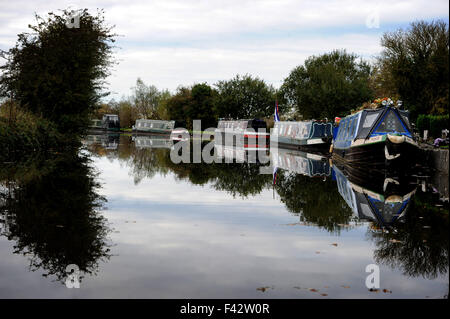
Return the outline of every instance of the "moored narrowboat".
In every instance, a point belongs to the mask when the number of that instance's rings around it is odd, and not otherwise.
[[[274,117],[274,127],[271,132],[270,139],[270,143],[275,147],[295,149],[303,149],[306,151],[327,151],[332,140],[333,128],[332,123],[313,120],[307,121],[280,121],[278,109],[278,103],[276,103]]]
[[[265,120],[255,119],[229,120],[220,119],[215,130],[215,138],[216,144],[220,144],[230,146],[235,146],[244,147],[248,150],[255,148],[266,148],[269,143],[269,139],[270,135],[267,131],[267,126]]]
[[[97,132],[110,131],[119,131],[120,129],[120,125],[119,116],[114,114],[107,114],[103,115],[102,120],[96,119],[92,119],[89,127],[89,131],[92,132],[99,131]]]
[[[332,152],[335,159],[344,161],[348,164],[355,164],[377,168],[381,168],[387,165],[399,164],[403,167],[406,168],[413,164],[418,150],[418,145],[413,135],[409,120],[409,112],[390,105],[386,105],[378,109],[365,109],[341,119],[338,127],[333,137]]]
[[[170,134],[174,128],[175,124],[175,121],[156,120],[144,119],[138,119],[135,124],[132,128],[133,131],[140,132],[156,134]]]
[[[274,122],[274,127],[271,133],[270,141],[280,147],[299,149],[305,148],[306,149],[319,149],[328,150],[332,139],[332,131],[333,125],[329,122],[320,122],[314,120],[310,121],[301,121],[297,122],[291,121],[278,121]]]

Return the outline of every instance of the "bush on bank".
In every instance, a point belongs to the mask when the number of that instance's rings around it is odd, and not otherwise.
[[[441,136],[443,129],[449,129],[449,115],[428,115],[422,114],[417,117],[416,126],[421,135],[424,130],[428,130],[430,136],[436,138]]]
[[[58,131],[55,124],[41,117],[38,117],[29,113],[20,113],[13,121],[5,117],[0,117],[0,160],[9,160],[16,159],[36,151],[47,151],[51,149],[63,147],[69,140]]]

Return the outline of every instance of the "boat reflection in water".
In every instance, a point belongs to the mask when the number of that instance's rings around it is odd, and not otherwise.
[[[173,139],[171,139],[168,135],[167,137],[163,137],[156,135],[137,135],[132,137],[132,141],[135,143],[135,147],[138,148],[156,148],[171,149],[174,143]]]
[[[268,148],[264,147],[256,148],[251,148],[244,146],[232,146],[217,144],[215,144],[214,147],[215,156],[217,160],[216,162],[220,162],[225,161],[226,163],[230,163],[234,161],[237,163],[260,163],[265,164],[269,162]]]
[[[271,157],[272,165],[276,168],[280,168],[295,173],[305,175],[310,177],[319,176],[331,176],[331,168],[327,157],[321,155],[295,150],[290,150],[282,148],[271,148]]]
[[[361,171],[355,172],[355,168],[333,165],[333,178],[335,178],[337,183],[338,191],[355,215],[361,220],[365,220],[375,222],[381,227],[389,227],[398,222],[403,222],[406,214],[409,208],[412,196],[415,194],[417,186],[409,182],[403,178],[401,179],[389,177],[369,171]]]
[[[117,133],[113,134],[92,134],[88,135],[82,140],[82,144],[85,146],[89,147],[95,145],[101,145],[104,149],[109,150],[116,150],[118,149],[120,134]]]

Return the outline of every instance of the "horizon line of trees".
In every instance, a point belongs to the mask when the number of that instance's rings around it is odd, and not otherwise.
[[[191,129],[193,119],[200,119],[205,123],[204,128],[214,126],[219,118],[264,118],[270,121],[274,114],[275,101],[278,101],[280,113],[285,119],[331,119],[337,116],[346,116],[353,110],[380,97],[390,97],[396,100],[402,100],[405,107],[410,110],[413,122],[421,114],[431,114],[435,115],[448,114],[449,76],[449,25],[441,19],[431,22],[419,21],[411,23],[408,29],[384,33],[381,39],[383,50],[374,63],[370,63],[353,53],[348,53],[344,50],[335,50],[318,56],[314,55],[307,58],[303,64],[294,68],[284,80],[280,88],[276,89],[265,81],[249,74],[237,75],[232,79],[219,81],[211,86],[206,83],[197,83],[190,86],[179,86],[174,93],[164,90],[159,90],[153,85],[146,85],[139,77],[130,97],[122,97],[119,102],[112,100],[102,105],[97,115],[109,112],[118,114],[121,119],[122,127],[131,127],[137,118],[176,120],[178,125]]]
[[[412,122],[421,114],[448,114],[449,84],[449,23],[443,20],[413,22],[407,29],[384,33],[381,39],[383,50],[374,63],[370,63],[354,53],[349,53],[344,49],[309,57],[300,65],[292,69],[279,89],[250,74],[240,75],[210,85],[204,82],[180,87],[174,93],[144,83],[139,77],[130,96],[104,103],[106,78],[110,74],[109,69],[115,62],[112,55],[115,36],[105,22],[102,10],[96,15],[90,15],[85,8],[80,14],[80,28],[68,28],[65,24],[71,13],[65,10],[61,15],[50,13],[46,19],[37,16],[37,25],[30,27],[34,33],[20,33],[17,45],[8,51],[1,51],[0,56],[6,59],[6,64],[0,66],[0,104],[0,125],[11,125],[12,110],[24,111],[54,123],[62,134],[77,136],[86,131],[90,118],[113,112],[120,116],[122,127],[131,127],[137,118],[175,120],[178,126],[192,129],[192,119],[202,119],[204,128],[214,126],[219,118],[264,118],[269,121],[273,119],[275,102],[278,101],[280,115],[286,119],[331,119],[337,116],[346,116],[353,110],[373,101],[377,97],[389,97],[404,101],[403,105],[411,111]]]

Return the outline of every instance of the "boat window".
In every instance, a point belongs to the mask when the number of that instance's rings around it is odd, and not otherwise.
[[[350,139],[349,138],[350,129],[351,125],[351,119],[349,119],[346,124],[345,139],[346,140]]]
[[[342,132],[341,136],[341,140],[345,140],[345,136],[347,132],[347,120],[345,120],[343,124],[342,122],[342,129],[341,127]]]
[[[355,117],[352,122],[352,126],[351,133],[350,137],[353,139],[353,136],[354,138],[357,122],[357,117]]]
[[[370,128],[375,122],[378,117],[378,113],[373,113],[375,114],[367,114],[364,121],[363,126],[363,128]]]
[[[385,117],[376,130],[377,133],[381,133],[400,132],[405,132],[405,130],[400,120],[397,116],[393,111],[389,111],[389,112]]]
[[[349,139],[351,127],[352,119],[348,119],[346,127],[346,131],[345,140],[348,140]]]

